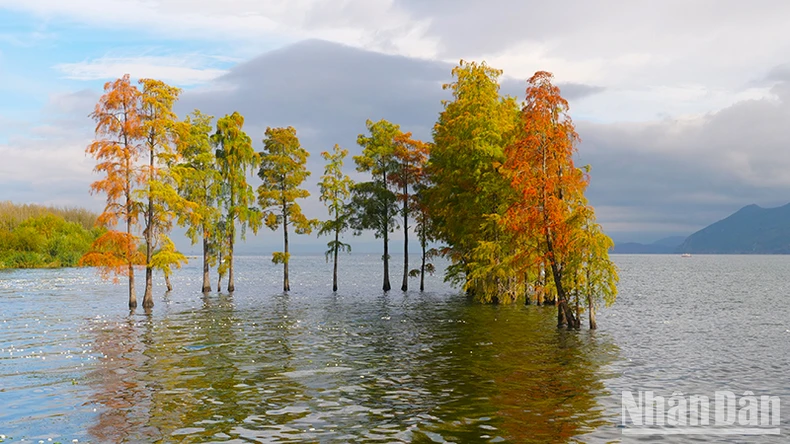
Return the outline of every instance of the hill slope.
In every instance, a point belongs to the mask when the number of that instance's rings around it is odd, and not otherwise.
[[[679,236],[673,236],[656,241],[650,244],[646,244],[633,242],[616,243],[612,251],[613,254],[673,254],[678,247],[685,239],[685,237]]]
[[[781,207],[773,208],[763,208],[756,205],[750,205],[743,208],[728,217],[713,224],[691,235],[678,247],[677,252],[690,253],[731,254],[790,254],[790,204]]]

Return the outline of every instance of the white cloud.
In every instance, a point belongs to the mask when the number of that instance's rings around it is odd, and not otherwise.
[[[54,66],[68,78],[78,80],[100,80],[118,78],[130,72],[135,78],[155,78],[178,85],[191,85],[203,83],[214,79],[226,73],[226,70],[211,67],[201,66],[201,57],[193,56],[179,56],[175,57],[163,56],[143,56],[139,57],[104,57],[83,62],[61,64]]]
[[[394,5],[392,0],[223,0],[154,0],[30,0],[23,2],[12,0],[0,0],[0,7],[29,13],[46,20],[65,18],[100,29],[120,29],[153,36],[202,41],[244,43],[229,47],[238,54],[252,55],[303,39],[318,38],[351,45],[368,47],[406,55],[425,56],[425,48],[419,44],[427,24],[426,20],[418,20]],[[392,36],[384,41],[380,36]]]

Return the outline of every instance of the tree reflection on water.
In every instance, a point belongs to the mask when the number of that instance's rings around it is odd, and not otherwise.
[[[214,441],[401,441],[444,440],[466,443],[493,440],[516,442],[567,442],[610,423],[598,401],[607,395],[604,385],[607,364],[617,357],[618,349],[600,332],[556,330],[554,310],[542,307],[484,306],[466,303],[462,297],[447,299],[425,294],[386,294],[361,300],[354,296],[324,295],[300,298],[283,294],[262,297],[262,303],[238,308],[230,295],[208,295],[195,308],[158,316],[135,316],[94,329],[96,350],[105,355],[89,379],[94,392],[91,400],[102,407],[89,431],[99,442]]]

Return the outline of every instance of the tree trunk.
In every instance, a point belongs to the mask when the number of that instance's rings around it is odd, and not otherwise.
[[[555,307],[557,307],[557,326],[559,327],[563,327],[568,325],[564,310],[560,307],[559,297],[556,297],[554,303]]]
[[[168,274],[166,274],[164,275],[166,284],[167,292],[171,292],[173,288],[171,282],[170,278]]]
[[[130,261],[128,266],[129,280],[129,309],[133,309],[137,307],[136,293],[135,289],[134,276],[134,270],[133,266]]]
[[[227,292],[235,292],[235,286],[233,268],[233,262],[234,238],[233,221],[232,222],[230,232],[228,236],[229,237],[229,241],[228,258],[227,256],[228,264],[228,283]]]
[[[558,308],[558,327],[566,326],[570,329],[575,328],[576,324],[575,318],[571,309],[568,303],[567,296],[562,285],[561,273],[553,256],[553,251],[550,239],[547,243],[552,256],[550,260],[550,264],[555,284],[557,294],[556,299],[556,304]]]
[[[558,308],[558,327],[562,327],[566,325],[569,329],[573,328],[577,325],[573,313],[568,304],[567,296],[562,285],[562,281],[561,272],[558,266],[553,246],[552,237],[549,229],[547,228],[545,234],[546,245],[549,256],[549,261],[556,288],[556,304]],[[544,212],[544,224],[549,227],[548,215]],[[544,202],[546,201],[544,196]],[[544,161],[545,163],[545,154]]]
[[[420,279],[420,292],[424,291],[424,282],[426,262],[426,243],[423,234],[421,242],[422,256],[421,260]]]
[[[409,249],[408,234],[409,229],[408,224],[408,190],[407,186],[404,186],[403,190],[405,198],[403,205],[403,218],[404,224],[403,228],[404,236],[404,260],[403,277],[401,291],[408,291],[408,276],[409,268],[408,253]]]
[[[589,320],[589,329],[593,330],[597,328],[597,324],[594,311],[595,309],[591,294],[589,293],[588,292],[587,300],[588,304]]]
[[[208,260],[209,252],[209,243],[205,228],[204,226],[203,245],[203,277],[202,292],[207,293],[211,291],[210,278],[209,273],[210,269]]]
[[[143,308],[153,308],[154,304],[152,293],[153,275],[153,270],[150,266],[146,266],[145,279],[145,289],[144,296],[142,304]]]
[[[229,210],[228,227],[227,225],[229,242],[228,257],[229,266],[228,267],[228,292],[235,292],[235,284],[233,270],[233,252],[235,236],[235,194],[232,186],[230,192]]]
[[[390,291],[391,289],[389,274],[389,258],[388,249],[389,217],[389,203],[385,196],[384,201],[383,235],[384,249],[383,260],[384,264],[383,291]],[[387,187],[387,175],[385,170],[382,176],[382,182],[386,190]]]
[[[286,208],[284,206],[283,211],[283,222],[284,244],[284,264],[283,287],[283,291],[286,292],[290,291],[289,274],[289,251],[288,228],[288,217]]]
[[[132,259],[133,251],[127,251],[128,269],[129,297],[129,302],[128,304],[130,309],[135,309],[137,306],[136,294],[134,278],[134,270],[133,263]],[[127,221],[126,225],[128,238],[131,239],[131,227],[132,221],[131,216],[127,216]],[[126,249],[130,249],[133,245],[129,245]],[[128,210],[128,203],[127,204],[127,212]]]
[[[153,225],[154,217],[154,205],[150,183],[153,179],[154,171],[154,148],[153,144],[149,144],[150,148],[149,155],[149,162],[148,209],[146,213],[146,228],[144,231],[146,247],[146,259],[145,288],[143,300],[143,308],[152,308],[154,304],[152,293],[153,277],[153,271],[151,263],[153,254],[153,240],[154,229]]]
[[[222,252],[222,247],[220,246],[218,253],[218,258],[217,262],[218,266],[218,282],[217,286],[218,292],[221,292],[222,285],[221,284],[223,276],[222,272],[221,271],[221,267],[223,259]]]
[[[389,265],[388,242],[388,232],[385,228],[384,235],[384,252],[383,256],[384,266],[383,291],[390,291],[391,289],[390,281],[389,276]]]
[[[333,270],[333,291],[337,292],[338,286],[338,255],[339,243],[338,245],[339,239],[339,231],[337,228],[335,231],[335,242],[333,250],[334,261]]]

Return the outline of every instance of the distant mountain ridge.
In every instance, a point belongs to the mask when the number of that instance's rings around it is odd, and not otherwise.
[[[613,254],[671,254],[675,253],[677,248],[686,238],[682,236],[673,236],[658,240],[650,244],[646,244],[633,242],[616,243],[612,251]]]
[[[685,239],[675,252],[707,254],[790,254],[790,204],[774,208],[764,208],[754,204],[743,207],[732,215],[698,231]]]

